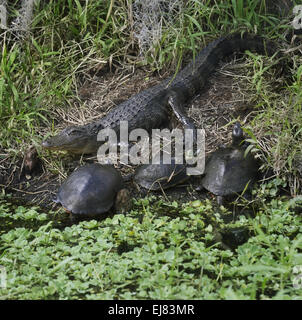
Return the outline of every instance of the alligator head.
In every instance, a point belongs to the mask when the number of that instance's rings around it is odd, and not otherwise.
[[[84,126],[70,126],[61,131],[58,135],[51,137],[47,139],[42,142],[42,146],[47,149],[52,150],[59,150],[66,151],[77,154],[87,154],[96,152],[98,147],[97,140],[97,135],[91,133],[90,129]]]

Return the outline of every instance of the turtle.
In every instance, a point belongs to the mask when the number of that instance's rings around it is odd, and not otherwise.
[[[59,203],[64,207],[66,211],[71,213],[72,217],[77,216],[77,217],[96,216],[104,214],[114,207],[117,212],[121,212],[128,208],[129,197],[128,190],[123,188],[123,180],[121,174],[111,165],[105,165],[97,163],[93,163],[82,166],[75,170],[63,183],[58,190],[55,202]]]
[[[135,171],[133,179],[135,183],[146,189],[155,191],[170,188],[189,179],[190,175],[187,175],[186,168],[185,164],[175,164],[175,158],[171,158],[171,164],[164,164],[161,158],[160,164],[145,164],[137,168]]]
[[[250,191],[254,183],[258,178],[259,163],[249,151],[245,156],[245,152],[248,145],[244,140],[243,130],[239,122],[236,122],[233,128],[232,135],[232,142],[230,146],[226,147],[221,147],[211,153],[206,161],[205,168],[205,176],[202,178],[201,183],[203,187],[217,196],[217,201],[219,205],[223,204],[224,197],[241,193],[246,190]]]

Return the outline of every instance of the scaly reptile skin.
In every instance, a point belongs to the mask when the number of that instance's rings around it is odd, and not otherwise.
[[[254,51],[261,54],[267,54],[271,55],[275,52],[276,46],[272,42],[265,40],[261,37],[247,34],[242,35],[238,34],[234,34],[219,38],[212,42],[199,53],[194,60],[183,69],[174,77],[170,77],[160,83],[133,96],[110,111],[106,116],[86,125],[68,127],[55,136],[43,141],[42,146],[47,149],[56,150],[63,150],[78,154],[87,153],[94,153],[102,143],[97,141],[97,135],[100,130],[107,127],[114,129],[118,134],[120,121],[128,121],[129,132],[134,129],[139,128],[151,131],[151,129],[160,128],[167,122],[171,113],[171,97],[174,105],[173,111],[177,113],[179,120],[186,126],[190,127],[188,120],[182,111],[183,105],[196,95],[201,89],[221,59],[235,52],[243,52],[246,50]]]

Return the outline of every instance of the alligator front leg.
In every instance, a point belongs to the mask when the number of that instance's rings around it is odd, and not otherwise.
[[[183,108],[185,99],[183,97],[181,92],[175,91],[170,91],[168,95],[168,99],[167,103],[171,108],[178,121],[183,125],[184,130],[188,129],[192,129],[192,141],[189,135],[187,140],[187,133],[185,132],[185,138],[183,142],[185,149],[185,155],[186,163],[191,165],[192,164],[196,165],[195,160],[200,165],[198,158],[198,154],[203,150],[197,140],[197,130],[194,124],[191,119],[184,114]],[[199,172],[201,172],[197,174],[201,174],[204,172],[200,170],[200,166],[196,171],[192,168],[189,169],[194,170],[190,172]],[[194,147],[197,147],[196,151]],[[193,173],[196,174],[198,173]]]
[[[171,108],[178,121],[182,124],[184,129],[191,129],[196,130],[195,126],[191,119],[185,115],[183,107],[184,103],[184,99],[183,99],[182,95],[175,91],[171,90],[168,94],[168,104]]]

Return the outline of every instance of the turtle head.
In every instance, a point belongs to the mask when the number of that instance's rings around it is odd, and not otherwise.
[[[59,150],[66,151],[77,154],[83,154],[92,153],[97,151],[97,144],[96,135],[91,135],[88,129],[84,126],[70,126],[61,131],[58,135],[51,137],[47,139],[42,142],[42,146],[47,149],[52,150]]]
[[[243,130],[239,122],[236,122],[233,128],[232,135],[232,145],[235,146],[239,146],[244,139]]]

